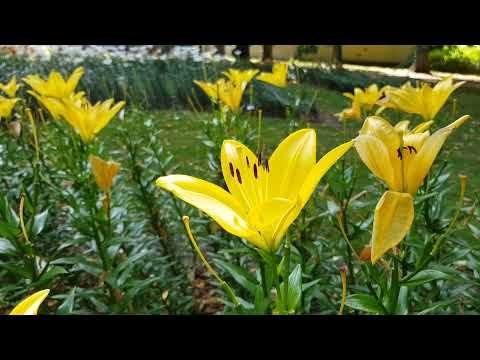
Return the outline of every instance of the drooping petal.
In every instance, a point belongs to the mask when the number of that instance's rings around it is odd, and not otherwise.
[[[322,178],[331,167],[354,145],[354,140],[348,142],[338,146],[330,151],[321,158],[311,170],[308,175],[304,179],[299,193],[300,203],[302,208],[307,203],[316,187]]]
[[[387,191],[383,195],[376,207],[375,211],[372,238],[371,259],[373,264],[379,259],[389,250],[401,242],[408,232],[413,221],[414,215],[414,211],[413,198],[410,194],[391,191]]]
[[[316,132],[312,129],[303,129],[293,133],[283,140],[276,149],[269,160],[270,174],[271,197],[279,197],[294,200],[297,196],[300,189],[306,178],[316,163]]]
[[[28,297],[17,305],[11,312],[10,315],[37,315],[38,310],[41,304],[48,295],[51,290],[47,289],[45,290],[39,291]]]
[[[360,158],[373,174],[387,183],[388,187],[392,189],[401,190],[395,179],[395,170],[392,164],[388,149],[384,142],[372,135],[359,135],[355,140],[355,147]]]
[[[210,216],[224,229],[228,232],[248,240],[259,236],[249,228],[246,213],[236,199],[229,193],[217,185],[208,182],[197,178],[184,175],[170,175],[161,177],[156,180],[156,185],[171,192],[176,196],[191,205],[196,207]]]
[[[465,115],[449,125],[437,131],[426,140],[416,156],[415,157],[408,169],[408,173],[406,174],[407,190],[410,194],[414,195],[422,184],[432,165],[448,136],[456,129],[471,117],[469,115]]]

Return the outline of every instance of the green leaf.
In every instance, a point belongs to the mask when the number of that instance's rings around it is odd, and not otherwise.
[[[407,315],[408,313],[408,287],[404,286],[403,285],[400,289],[396,312],[397,315]]]
[[[263,289],[261,285],[257,285],[256,289],[255,298],[255,306],[254,310],[256,315],[263,315],[266,313],[266,309],[267,310],[271,300],[270,300],[269,296],[264,296]]]
[[[68,273],[67,270],[62,267],[58,266],[53,266],[44,273],[39,280],[36,281],[35,286],[41,286],[41,285],[49,283],[52,279],[59,275]]]
[[[0,199],[0,213],[6,222],[11,225],[15,227],[19,225],[19,219],[17,215],[13,209],[9,206],[8,200],[6,196],[4,196],[4,197]]]
[[[44,229],[45,225],[48,215],[49,209],[47,208],[46,210],[41,213],[36,215],[34,218],[34,222],[32,228],[32,232],[35,236],[37,235]]]
[[[436,280],[445,280],[451,277],[447,274],[438,270],[428,269],[419,272],[410,279],[407,281],[402,282],[402,285],[412,287],[417,286]]]
[[[218,259],[214,259],[214,262],[221,268],[232,276],[237,283],[247,290],[253,295],[255,295],[258,282],[253,275],[248,272],[244,269],[238,266]]]
[[[8,239],[0,238],[0,254],[8,254],[14,252],[15,252],[15,248]]]
[[[58,307],[57,311],[57,315],[67,315],[72,314],[74,306],[75,300],[75,295],[76,287],[73,287],[69,294],[65,299],[63,303]]]
[[[300,301],[302,293],[302,273],[301,266],[299,263],[290,274],[288,282],[287,307],[287,311],[290,313],[295,311]],[[279,292],[282,299],[284,298],[284,292],[285,286],[283,281],[280,285],[280,290]]]
[[[383,314],[383,310],[381,306],[373,296],[366,294],[354,294],[348,296],[346,300],[346,306],[347,306],[353,309],[363,311],[368,313],[377,314]]]
[[[426,315],[438,309],[456,302],[459,299],[454,299],[450,300],[439,302],[430,307],[423,310],[414,314],[418,315]]]

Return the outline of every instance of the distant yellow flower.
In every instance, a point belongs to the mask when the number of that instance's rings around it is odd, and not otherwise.
[[[368,117],[365,121],[359,135],[355,140],[355,147],[361,159],[374,175],[386,182],[389,189],[382,197],[377,206],[375,213],[372,240],[372,262],[376,261],[387,251],[398,244],[406,235],[412,223],[414,214],[413,197],[421,186],[441,148],[450,134],[464,123],[470,117],[466,115],[447,126],[430,135],[429,128],[433,122],[422,123],[410,132],[408,129],[409,121],[402,121],[394,127],[386,120],[377,116]]]
[[[59,99],[66,97],[68,97],[73,94],[80,79],[84,73],[84,69],[81,67],[77,67],[73,72],[66,82],[58,71],[52,71],[49,75],[48,79],[44,80],[37,75],[28,75],[22,80],[25,82],[33,89],[33,91],[42,96],[53,97]]]
[[[317,163],[316,156],[316,132],[311,129],[303,129],[293,133],[281,142],[270,158],[263,160],[242,144],[233,140],[224,141],[221,151],[221,167],[229,192],[216,185],[194,177],[183,175],[171,175],[158,178],[156,184],[209,215],[223,228],[230,233],[243,238],[262,250],[273,252],[277,250],[285,233],[310,198],[318,183],[325,174],[353,145],[353,141],[340,145],[326,154]]]
[[[1,90],[7,94],[9,98],[14,98],[18,89],[22,86],[21,84],[17,84],[15,75],[13,76],[10,81],[6,84],[0,84],[0,90]]]
[[[380,105],[396,109],[407,113],[421,115],[425,121],[433,120],[444,105],[452,92],[465,83],[464,81],[453,84],[451,75],[437,83],[433,88],[428,84],[423,84],[419,87],[414,87],[408,82],[400,88],[388,87],[385,91],[386,98],[378,103]]]
[[[99,188],[105,193],[109,193],[111,190],[113,179],[117,174],[120,168],[120,164],[116,162],[112,161],[106,161],[94,155],[90,155],[89,159],[96,182]]]
[[[77,131],[84,142],[91,142],[95,137],[125,105],[124,101],[119,102],[112,107],[114,100],[110,99],[103,102],[99,102],[93,105],[82,97],[81,99],[68,98],[55,102],[59,109],[58,111],[65,120]]]
[[[228,71],[222,72],[235,86],[241,86],[244,84],[248,84],[259,72],[259,70],[253,69],[247,70],[229,69]]]
[[[0,120],[3,118],[7,118],[10,116],[15,105],[20,99],[18,98],[13,98],[11,99],[0,96]]]
[[[335,114],[340,120],[353,119],[361,120],[362,115],[360,103],[359,104],[358,99],[353,99],[352,103],[351,108],[349,108],[342,110],[342,112]]]
[[[51,290],[47,289],[45,290],[39,291],[28,297],[17,305],[10,313],[10,315],[37,315],[38,310],[41,304],[48,295]]]
[[[231,111],[236,114],[240,113],[241,101],[247,84],[248,83],[244,81],[237,85],[232,81],[221,78],[215,83],[210,83],[198,81],[195,80],[194,83],[198,85],[213,101],[220,101],[225,107]]]
[[[286,87],[287,85],[288,67],[288,63],[277,63],[273,65],[272,73],[263,72],[257,77],[257,81],[258,80],[269,83],[275,86],[280,87]]]
[[[340,119],[354,118],[360,120],[361,120],[362,116],[362,109],[370,111],[383,95],[384,93],[384,88],[380,89],[378,87],[375,83],[364,89],[359,88],[355,88],[353,93],[343,93],[344,96],[352,100],[352,104],[351,108],[345,109],[340,113],[336,114]]]

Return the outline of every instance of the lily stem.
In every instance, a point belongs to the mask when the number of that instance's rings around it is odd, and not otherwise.
[[[290,260],[290,243],[289,241],[288,230],[286,234],[285,245],[285,262],[284,277],[284,293],[283,297],[285,310],[286,310],[288,314],[289,308],[288,299],[289,282]]]

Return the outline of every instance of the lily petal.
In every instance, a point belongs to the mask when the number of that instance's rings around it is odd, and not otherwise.
[[[408,232],[413,221],[414,215],[414,211],[413,198],[410,194],[391,191],[386,191],[376,206],[373,226],[371,258],[373,264],[384,255],[389,250],[401,242]]]
[[[271,173],[270,177],[271,193],[271,197],[279,197],[294,200],[308,175],[316,163],[316,132],[312,129],[302,129],[291,134],[281,142],[272,155],[269,161]]]
[[[217,185],[208,182],[197,178],[184,175],[170,175],[161,177],[156,180],[156,185],[171,192],[176,196],[191,205],[196,207],[210,216],[224,229],[231,234],[247,239],[248,240],[259,236],[249,228],[246,218],[246,214],[237,200],[229,193]]]
[[[320,159],[317,163],[311,170],[303,183],[299,193],[299,197],[301,202],[301,209],[307,203],[316,187],[322,178],[331,167],[354,145],[354,139],[348,142],[338,146],[331,150]]]
[[[413,195],[417,192],[419,188],[422,184],[432,165],[448,136],[470,118],[470,115],[465,115],[448,126],[438,130],[427,139],[414,159],[409,167],[407,175],[408,192]]]
[[[389,188],[393,189],[397,188],[395,181],[395,171],[390,160],[389,150],[384,143],[374,136],[370,135],[359,135],[355,140],[355,147],[360,158],[375,176],[386,182]]]
[[[45,290],[39,291],[28,297],[21,302],[11,311],[10,315],[37,315],[38,310],[41,304],[48,295],[51,290],[47,289]]]

